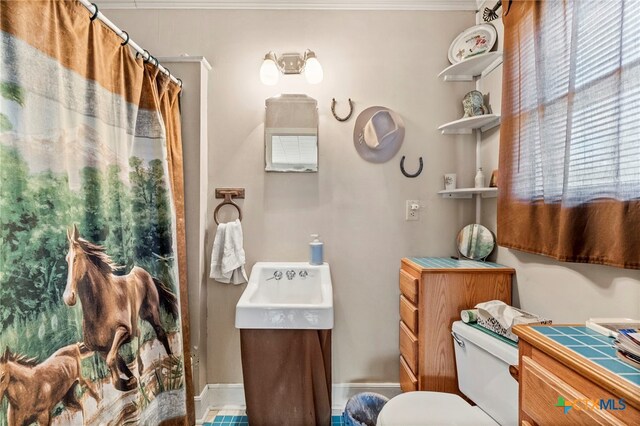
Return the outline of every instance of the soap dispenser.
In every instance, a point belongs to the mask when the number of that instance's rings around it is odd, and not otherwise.
[[[323,243],[319,239],[319,234],[310,234],[313,240],[310,244],[310,259],[309,263],[312,265],[323,265]]]

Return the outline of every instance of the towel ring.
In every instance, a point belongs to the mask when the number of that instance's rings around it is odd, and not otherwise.
[[[239,218],[238,218],[241,222],[243,217],[241,207],[233,201],[232,198],[244,198],[244,188],[229,189],[219,188],[215,188],[215,198],[224,198],[223,202],[220,203],[215,209],[213,213],[215,222],[218,226],[220,223],[218,219],[218,213],[223,206],[228,205],[235,207],[238,212]]]
[[[231,205],[237,209],[239,216],[239,220],[242,221],[242,212],[240,207],[230,199],[230,195],[228,201],[224,201],[215,208],[214,213],[214,220],[217,225],[219,225],[218,217],[217,216],[219,211],[223,206],[227,205]]]

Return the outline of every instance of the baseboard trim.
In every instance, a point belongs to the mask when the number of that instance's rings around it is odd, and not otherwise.
[[[385,396],[390,399],[401,393],[401,391],[399,383],[338,383],[332,385],[332,409],[341,413],[350,397],[356,394],[364,392],[374,392]]]
[[[196,425],[202,425],[206,421],[208,415],[211,410],[232,409],[245,409],[246,405],[244,395],[244,389],[243,384],[207,384],[199,395],[195,397]],[[363,392],[373,392],[381,394],[389,398],[396,396],[401,392],[399,383],[338,383],[332,385],[332,410],[334,414],[342,413],[349,398],[354,395]]]

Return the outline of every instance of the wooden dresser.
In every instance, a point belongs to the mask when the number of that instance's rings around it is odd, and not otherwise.
[[[511,281],[514,270],[494,263],[444,258],[404,258],[401,262],[399,282],[400,288],[400,383],[402,391],[426,390],[461,394],[458,389],[451,327],[453,322],[460,319],[460,310],[473,308],[476,304],[490,300],[499,300],[511,304]]]
[[[547,326],[514,326],[514,333],[519,336],[519,422],[523,425],[640,425],[640,370],[630,366],[618,360],[611,345],[611,339],[600,335],[582,326],[551,325]]]

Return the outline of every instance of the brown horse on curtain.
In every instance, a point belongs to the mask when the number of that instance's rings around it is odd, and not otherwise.
[[[61,348],[40,364],[13,353],[7,348],[0,358],[0,400],[6,395],[9,401],[7,416],[9,426],[25,426],[36,422],[42,426],[49,425],[53,408],[61,401],[71,411],[82,410],[82,406],[78,400],[75,393],[77,385],[84,386],[92,397],[99,402],[99,397],[93,388],[82,378],[80,364],[81,356],[86,353],[83,345],[79,343]]]
[[[139,317],[149,322],[168,354],[172,355],[167,335],[160,322],[159,308],[160,304],[176,319],[179,313],[176,296],[162,283],[140,267],[134,267],[128,275],[118,276],[113,274],[115,266],[102,247],[80,237],[78,228],[74,225],[73,230],[67,233],[69,249],[66,259],[68,266],[68,276],[67,283],[63,296],[64,302],[69,306],[74,306],[78,295],[82,303],[83,313],[83,341],[89,349],[98,352],[104,358],[110,370],[113,384],[116,389],[125,391],[137,388],[137,381],[118,349],[140,333],[137,321]]]

